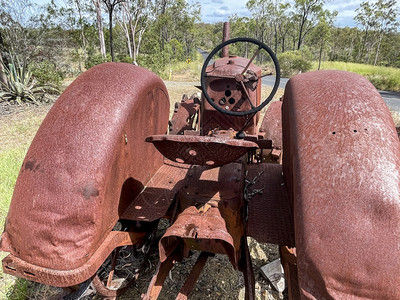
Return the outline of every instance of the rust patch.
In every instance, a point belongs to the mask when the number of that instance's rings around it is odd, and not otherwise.
[[[26,162],[25,162],[24,166],[24,170],[27,170],[35,172],[39,170],[40,169],[40,165],[39,163],[38,165],[36,160],[30,160]]]
[[[89,184],[83,188],[83,195],[86,200],[88,200],[92,197],[96,197],[99,196],[99,190],[95,187]]]

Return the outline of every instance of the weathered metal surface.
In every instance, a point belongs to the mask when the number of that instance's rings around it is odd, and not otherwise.
[[[206,263],[209,256],[211,256],[211,253],[203,252],[201,252],[196,262],[187,278],[178,295],[175,300],[187,300],[190,295],[191,292],[196,284],[199,277]]]
[[[255,278],[252,263],[249,249],[247,239],[247,235],[242,236],[241,251],[241,264],[242,262],[241,269],[242,271],[244,276],[245,290],[245,300],[250,300],[255,299]]]
[[[280,101],[273,101],[270,105],[265,113],[262,123],[258,131],[265,134],[264,139],[272,140],[272,144],[274,148],[279,149],[283,148],[282,147],[282,102]]]
[[[152,221],[164,217],[168,209],[173,201],[176,194],[183,186],[190,166],[177,163],[170,161],[165,161],[164,165],[161,167],[147,184],[145,188],[131,203],[121,216],[121,219],[140,221]]]
[[[180,213],[174,223],[169,227],[160,241],[159,248],[160,261],[165,261],[181,242],[189,249],[222,254],[227,254],[234,266],[237,262],[232,237],[229,233],[226,227],[226,223],[217,207],[210,207],[204,211],[200,211],[194,206],[190,206]]]
[[[142,300],[152,300],[157,299],[162,289],[163,284],[170,271],[173,267],[176,262],[182,259],[182,257],[178,251],[174,251],[166,260],[162,262],[160,261],[150,283],[146,294],[142,295]]]
[[[180,103],[175,103],[175,109],[171,119],[169,123],[169,134],[173,135],[182,134],[187,130],[196,130],[197,113],[200,107],[200,100],[196,97],[193,94],[189,100],[185,94]]]
[[[227,254],[233,266],[237,268],[240,255],[241,239],[244,232],[242,216],[243,204],[242,196],[244,175],[244,170],[241,163],[232,163],[222,167],[210,169],[206,167],[195,166],[189,171],[185,185],[178,195],[179,205],[180,212],[176,220],[168,230],[160,241],[159,250],[161,260],[165,260],[169,255],[173,251],[178,247],[183,247],[189,250],[191,249],[215,253]]]
[[[246,178],[248,182],[245,193],[247,194],[249,211],[248,212],[247,234],[260,242],[291,246],[293,247],[295,243],[294,227],[293,220],[293,214],[284,183],[282,172],[282,165],[276,164],[259,164],[255,165],[247,165],[248,172]]]
[[[130,232],[112,231],[108,235],[102,244],[97,248],[95,253],[91,256],[87,262],[75,269],[62,270],[58,270],[50,268],[41,267],[23,260],[12,254],[8,255],[2,262],[4,272],[16,276],[49,285],[60,287],[66,287],[75,285],[84,282],[94,274],[102,264],[104,260],[116,247],[143,243],[146,234],[143,232],[134,233]],[[28,244],[34,241],[30,240]]]
[[[208,88],[207,91],[210,97],[217,103],[226,110],[239,111],[251,110],[251,106],[242,86],[238,86],[235,76],[243,71],[250,59],[235,56],[233,57],[227,57],[217,60],[207,68],[207,73],[209,77],[206,79]],[[203,97],[202,102],[200,123],[202,128],[202,134],[205,135],[211,130],[217,129],[227,129],[231,128],[237,131],[242,128],[250,116],[229,116],[216,111]],[[251,101],[254,106],[259,105],[261,94],[261,80],[255,90],[247,89]],[[249,123],[245,131],[246,133],[255,134],[257,130],[258,113]],[[248,69],[261,77],[261,69],[252,63]]]
[[[173,161],[186,164],[203,165],[214,167],[220,166],[234,161],[244,155],[250,150],[258,147],[257,144],[248,141],[217,137],[185,135],[155,135],[146,138],[146,142],[151,142],[164,156]]]
[[[321,71],[301,74],[294,77],[287,82],[283,103],[283,145],[285,150],[283,159],[285,182],[289,190],[289,196],[294,205],[294,216],[296,232],[296,247],[300,289],[302,297],[312,299],[337,299],[352,298],[385,299],[400,299],[400,247],[400,144],[390,112],[376,89],[365,78],[352,73],[336,71]]]
[[[298,283],[297,259],[296,254],[296,248],[290,248],[286,246],[279,246],[279,252],[280,256],[285,275],[287,290],[288,288],[288,296],[289,300],[295,300],[300,299],[300,291]]]
[[[222,42],[225,42],[229,40],[230,38],[230,23],[228,22],[224,22],[223,25],[223,37]],[[226,46],[222,48],[222,57],[229,57],[229,46]]]
[[[219,168],[210,169],[205,167],[194,166],[188,173],[187,181],[180,193],[181,196],[188,200],[188,203],[204,203],[213,199],[217,201],[222,199],[231,202],[236,205],[241,199],[243,192],[244,169],[241,163],[230,163],[232,164],[225,165]],[[184,206],[183,209],[188,206]]]
[[[13,259],[28,262],[32,265],[53,270],[44,278],[54,285],[64,285],[65,279],[49,279],[50,274],[63,274],[72,270],[79,270],[95,257],[96,265],[106,258],[94,255],[126,208],[162,164],[163,159],[153,146],[143,142],[146,136],[163,133],[167,130],[169,102],[165,86],[160,78],[145,69],[128,64],[118,63],[108,63],[97,66],[82,74],[67,88],[54,105],[43,122],[25,158],[17,181],[1,243],[1,250],[11,252]],[[84,281],[93,274],[85,271],[76,274],[77,278],[76,283]]]

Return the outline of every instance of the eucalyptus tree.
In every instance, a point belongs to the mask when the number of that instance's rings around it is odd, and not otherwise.
[[[110,48],[111,58],[113,62],[115,60],[114,56],[113,37],[113,14],[116,7],[119,3],[120,4],[127,1],[125,0],[102,0],[102,1],[106,7],[108,13],[109,19],[109,26],[110,44]]]
[[[320,15],[323,11],[323,5],[325,4],[325,0],[295,0],[294,7],[293,5],[294,10],[292,14],[293,18],[297,24],[298,34],[297,46],[297,50],[299,50],[303,42],[306,35],[310,33],[311,30],[315,27],[318,22]]]
[[[331,33],[333,26],[334,19],[337,15],[336,11],[331,12],[326,10],[320,14],[318,22],[311,34],[312,44],[316,46],[318,54],[318,71],[321,66],[322,57],[323,53],[327,46],[327,45],[331,39]]]
[[[362,61],[367,62],[368,56],[365,59],[365,54],[366,48],[371,48],[371,43],[368,43],[370,34],[376,26],[377,21],[374,14],[374,9],[370,1],[365,1],[360,4],[360,7],[356,9],[356,15],[354,19],[359,26],[360,26],[363,33],[363,36],[361,44],[361,49],[358,55],[358,61]]]
[[[95,8],[96,16],[97,27],[99,40],[100,50],[100,52],[104,60],[106,57],[106,49],[105,45],[103,27],[103,23],[101,11],[101,0],[92,0]]]
[[[373,59],[373,64],[376,65],[380,54],[382,42],[385,36],[392,32],[396,32],[397,28],[399,25],[397,18],[399,11],[396,0],[378,0],[374,2],[366,1],[361,3],[360,6],[356,11],[357,13],[354,19],[363,32],[363,38],[361,44],[361,49],[359,55],[359,60],[368,63],[371,61],[371,56],[375,47],[375,55]]]
[[[378,0],[374,5],[374,13],[376,21],[376,25],[375,29],[377,33],[378,37],[376,53],[375,54],[374,65],[376,65],[378,60],[383,39],[385,35],[391,32],[395,32],[400,23],[397,21],[398,11],[398,7],[396,6],[397,2],[396,0]]]
[[[148,27],[150,21],[150,17],[152,6],[151,0],[127,0],[121,4],[119,11],[118,9],[117,19],[119,23],[125,34],[126,40],[127,42],[129,55],[136,64],[139,53],[141,44],[144,32]]]
[[[249,0],[246,4],[246,6],[252,14],[252,16],[255,21],[255,38],[263,42],[268,42],[266,36],[270,31],[267,25],[271,15],[270,13],[270,9],[272,5],[272,0]]]

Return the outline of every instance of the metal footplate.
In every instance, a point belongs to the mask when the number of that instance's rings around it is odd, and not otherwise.
[[[146,138],[146,142],[152,142],[158,151],[167,158],[173,161],[186,164],[207,166],[214,167],[225,165],[236,160],[245,154],[250,150],[258,148],[257,144],[253,142],[223,137],[200,136],[186,135],[154,135]]]
[[[245,195],[249,204],[247,234],[260,242],[270,243],[287,246],[295,247],[293,215],[286,188],[284,184],[282,172],[282,165],[274,164],[259,164],[257,165],[249,165],[246,178]]]

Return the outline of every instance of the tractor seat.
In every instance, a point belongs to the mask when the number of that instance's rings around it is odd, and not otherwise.
[[[220,137],[185,135],[154,135],[146,138],[146,142],[152,143],[162,155],[171,160],[176,162],[185,164],[202,165],[213,167],[221,166],[233,162],[251,150],[258,148],[257,144],[253,142],[244,140],[233,139],[226,137]]]

